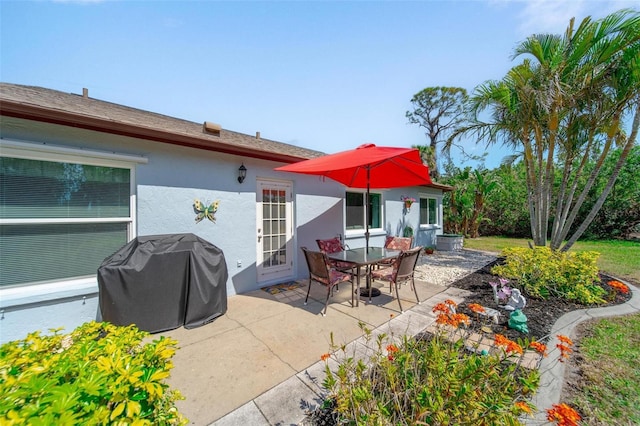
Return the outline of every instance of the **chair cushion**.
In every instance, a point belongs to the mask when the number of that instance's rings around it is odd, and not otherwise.
[[[329,285],[333,286],[342,282],[351,281],[351,275],[334,269],[329,269],[329,279],[313,274],[312,279],[326,286]]]
[[[350,263],[346,262],[339,261],[333,260],[329,260],[331,266],[338,269],[353,269],[354,265]]]
[[[405,237],[387,237],[385,244],[386,248],[394,250],[401,250],[405,251],[411,249],[411,238]]]
[[[330,271],[331,285],[335,285],[339,283],[347,281],[351,281],[351,275],[338,271],[334,269],[331,269]]]
[[[317,243],[321,251],[323,251],[326,253],[334,253],[342,251],[343,247],[338,237],[333,238],[325,240],[317,240]]]
[[[393,280],[394,274],[394,268],[392,267],[388,267],[386,268],[379,269],[377,270],[373,270],[371,274],[375,278],[389,281]]]

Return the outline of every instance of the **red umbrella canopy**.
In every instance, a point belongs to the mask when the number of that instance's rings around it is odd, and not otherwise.
[[[275,170],[306,174],[326,176],[351,188],[389,188],[413,186],[431,184],[428,167],[423,164],[418,150],[413,148],[379,147],[373,144],[363,144],[355,149],[328,155],[276,168]]]

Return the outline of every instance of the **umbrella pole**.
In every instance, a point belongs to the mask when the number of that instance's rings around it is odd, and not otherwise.
[[[369,183],[370,179],[370,166],[367,166],[367,188],[365,205],[366,209],[365,227],[366,227],[365,233],[366,247],[366,252],[369,253],[369,228],[370,204],[370,187]]]

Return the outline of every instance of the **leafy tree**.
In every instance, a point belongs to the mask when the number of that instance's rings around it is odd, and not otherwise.
[[[486,196],[496,188],[497,182],[490,180],[490,175],[485,171],[481,172],[477,168],[474,172],[475,181],[474,196],[474,208],[470,219],[469,228],[469,236],[476,239],[479,235],[479,227],[481,222],[485,219],[484,212],[484,207]]]
[[[527,207],[526,173],[523,162],[503,162],[500,167],[489,171],[492,180],[497,183],[494,189],[486,195],[484,210],[485,220],[481,222],[479,232],[483,235],[502,235],[512,237],[527,238],[531,237],[529,214]]]
[[[455,128],[461,124],[464,118],[464,107],[468,97],[466,89],[455,87],[428,87],[417,93],[412,97],[413,111],[407,111],[406,116],[411,124],[417,124],[426,130],[430,150],[421,149],[429,160],[430,173],[432,178],[439,179],[437,156],[438,144],[445,144],[448,136]]]
[[[628,239],[631,233],[636,232],[640,224],[640,146],[635,146],[632,150],[613,187],[602,208],[584,234],[587,238],[598,239],[615,237]],[[604,172],[594,185],[594,189],[590,192],[587,204],[594,201],[602,191],[607,182],[606,176],[610,175],[618,160],[621,153],[618,149],[614,154],[607,158],[603,167]],[[588,214],[588,209],[583,209],[578,216],[578,221]]]
[[[640,122],[640,13],[624,9],[595,22],[586,17],[576,29],[572,19],[564,35],[541,34],[530,36],[516,48],[514,58],[523,55],[530,56],[509,71],[501,81],[490,81],[478,87],[471,99],[471,123],[454,132],[447,144],[466,133],[476,133],[491,144],[501,141],[522,152],[526,175],[527,199],[532,235],[535,245],[545,246],[549,235],[551,248],[568,250],[585,231],[603,205],[635,143]],[[598,177],[604,174],[603,164],[615,146],[621,147],[620,156],[607,177],[606,183],[581,223],[574,227],[577,217]],[[562,176],[553,200],[556,164]],[[623,122],[633,116],[629,135],[624,133]],[[490,119],[484,122],[479,115],[489,109]],[[594,158],[595,165],[588,175],[586,166]],[[552,208],[556,215],[551,217]]]
[[[444,179],[447,184],[454,186],[454,190],[446,194],[444,199],[445,209],[445,232],[465,235],[471,238],[479,237],[479,225],[485,218],[483,210],[486,196],[496,187],[496,182],[492,181],[487,170],[471,170],[470,166],[464,169],[449,168],[449,175]]]
[[[468,235],[469,223],[471,217],[473,213],[473,203],[472,176],[470,166],[462,170],[456,168],[443,182],[454,187],[454,190],[445,194],[443,201],[444,207],[444,229],[445,233],[450,233]]]

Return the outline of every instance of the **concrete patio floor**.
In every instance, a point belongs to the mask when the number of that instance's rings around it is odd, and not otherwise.
[[[401,314],[397,301],[389,292],[389,285],[378,281],[373,285],[381,289],[382,295],[373,298],[370,305],[364,297],[357,307],[351,307],[350,285],[342,285],[340,289],[330,300],[326,317],[321,315],[324,304],[325,289],[316,283],[312,284],[309,304],[303,305],[308,283],[304,280],[301,287],[274,295],[261,290],[229,297],[227,313],[208,325],[189,330],[181,328],[161,333],[178,341],[179,349],[173,359],[175,367],[168,382],[172,388],[180,390],[186,399],[177,403],[178,410],[195,425],[269,424],[296,424],[304,418],[305,405],[314,406],[321,402],[321,378],[314,380],[310,370],[321,374],[325,363],[320,361],[320,355],[329,352],[331,333],[336,344],[356,344],[363,334],[358,324],[362,322],[376,333],[392,331],[393,339],[405,334],[413,335],[423,330],[436,319],[430,311],[435,304],[447,298],[456,298],[462,290],[416,281],[418,293],[422,304],[418,306],[409,285],[401,285],[400,294],[405,312]],[[295,391],[282,389],[293,378]]]

